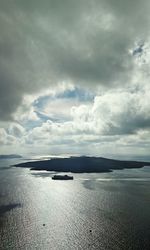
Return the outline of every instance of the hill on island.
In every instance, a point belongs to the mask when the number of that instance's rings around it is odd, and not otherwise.
[[[41,161],[36,161],[21,163],[14,166],[19,167],[29,168],[32,170],[45,170],[49,171],[66,172],[79,173],[106,172],[110,172],[113,170],[128,168],[128,169],[133,168],[140,168],[144,166],[150,166],[150,162],[127,161],[109,159],[101,157],[92,157],[83,156],[79,157],[61,158],[53,158],[49,160]]]

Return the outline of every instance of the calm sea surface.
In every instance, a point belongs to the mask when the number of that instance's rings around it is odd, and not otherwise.
[[[29,169],[13,168],[9,168],[10,164],[20,161],[0,160],[0,250],[36,249],[47,250],[51,249],[62,250],[83,249],[87,250],[98,249],[119,250],[134,249],[145,250],[150,249],[150,167],[146,167],[139,169],[116,171],[112,173],[103,174],[74,174],[74,181],[55,181],[51,179],[53,173],[41,171],[30,171]]]

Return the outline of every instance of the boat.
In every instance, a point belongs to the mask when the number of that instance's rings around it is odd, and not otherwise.
[[[63,175],[55,175],[51,177],[53,178],[51,179],[56,180],[73,180],[73,176]]]

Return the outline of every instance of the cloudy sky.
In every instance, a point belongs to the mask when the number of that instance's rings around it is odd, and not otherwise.
[[[115,155],[148,155],[150,148],[150,14],[150,0],[144,0],[62,0],[0,0],[0,154],[14,153],[27,154],[59,154],[100,155],[104,156]]]

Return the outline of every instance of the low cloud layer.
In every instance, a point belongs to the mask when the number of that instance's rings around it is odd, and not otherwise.
[[[122,152],[124,147],[124,152],[132,148],[132,152],[137,153],[137,147],[140,151],[144,149],[148,153],[150,140],[149,138],[150,132],[150,108],[149,106],[150,92],[144,90],[142,91],[137,90],[136,92],[117,90],[119,91],[111,90],[102,95],[96,96],[88,102],[83,101],[77,104],[75,97],[71,98],[61,97],[61,108],[58,113],[57,102],[53,102],[53,116],[55,113],[55,119],[51,118],[50,110],[46,109],[52,105],[50,96],[44,98],[48,101],[42,101],[42,105],[40,111],[42,115],[37,114],[38,118],[30,117],[29,111],[23,118],[22,123],[24,127],[16,123],[12,123],[5,128],[0,130],[2,140],[0,144],[7,145],[11,145],[15,144],[24,148],[36,149],[40,148],[47,153],[52,152],[56,153],[64,152],[62,153],[81,154],[82,151],[85,154],[95,154],[106,153],[107,148],[111,148],[109,152],[113,152],[113,148],[117,148],[117,153]],[[64,113],[63,107],[67,107],[67,112]],[[66,102],[68,99],[68,106],[66,106]],[[59,98],[55,100],[59,102]],[[52,99],[55,99],[53,95]]]

